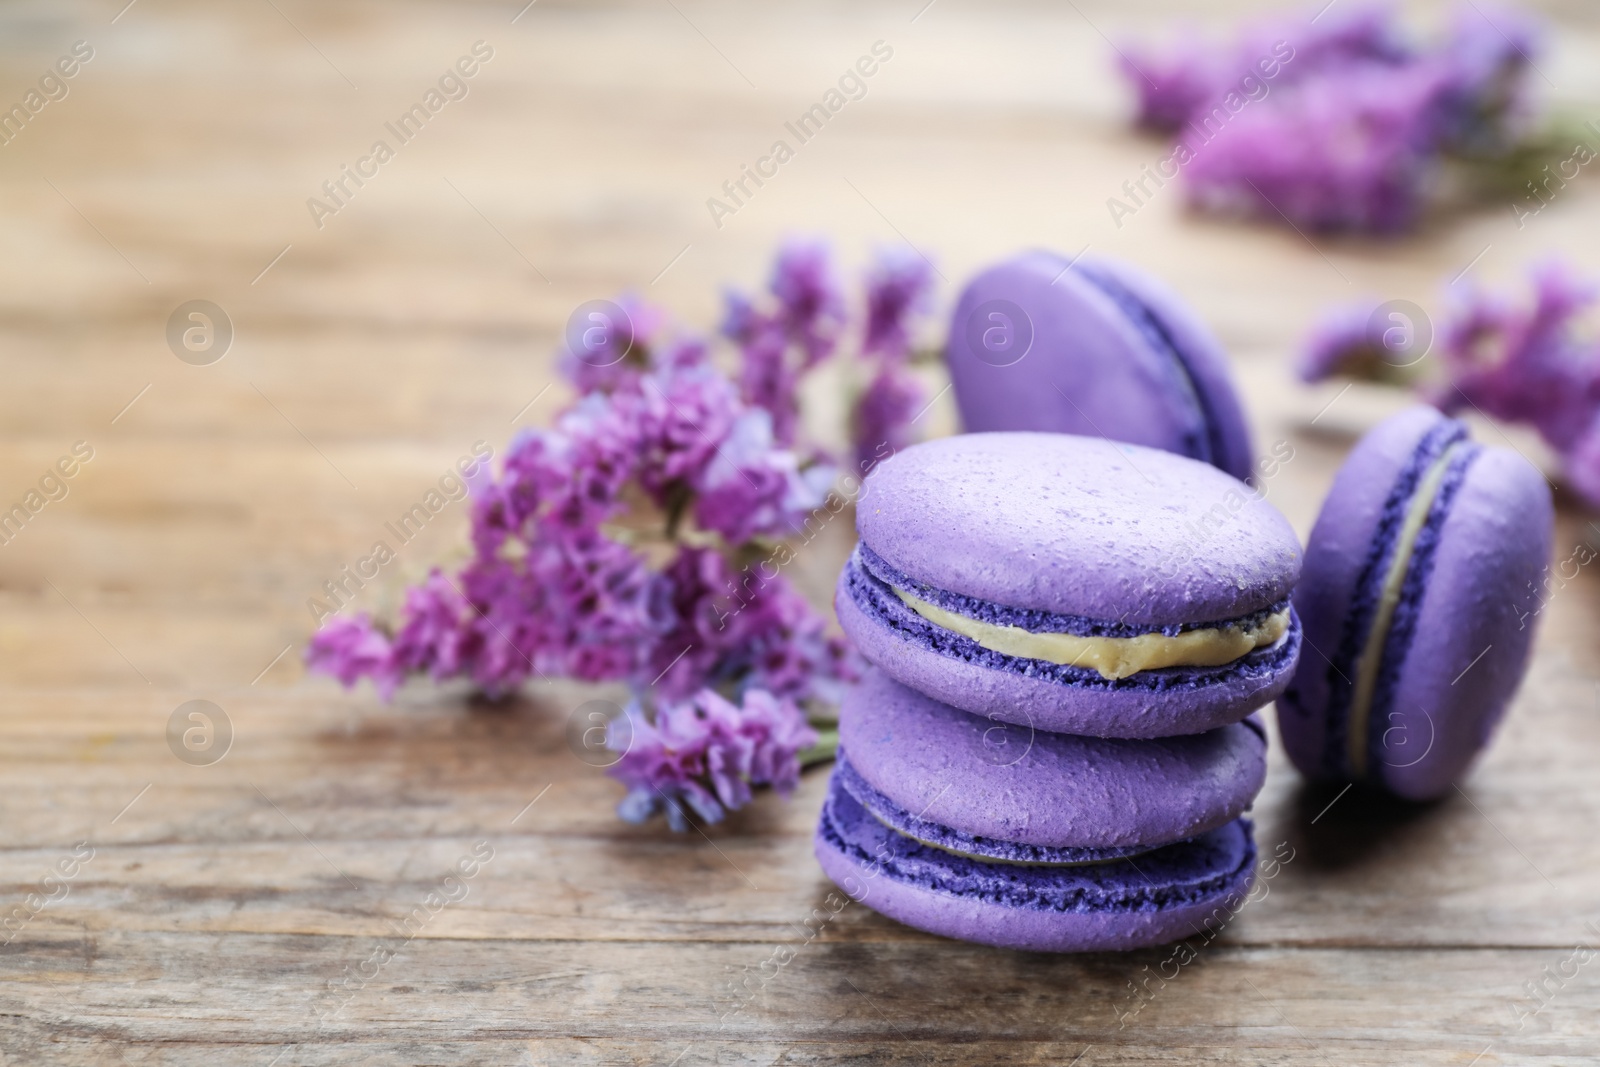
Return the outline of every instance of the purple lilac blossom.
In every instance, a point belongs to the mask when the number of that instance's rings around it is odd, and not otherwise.
[[[924,404],[924,391],[920,383],[908,369],[895,363],[885,363],[866,386],[853,411],[851,431],[857,473],[863,476],[885,459],[915,442],[912,422]]]
[[[768,287],[775,301],[770,311],[763,311],[748,298],[733,290],[725,293],[725,312],[721,331],[741,348],[740,386],[745,400],[771,412],[775,441],[787,447],[797,438],[799,409],[797,391],[799,378],[835,351],[846,315],[846,304],[834,272],[828,247],[824,242],[792,240],[781,246]]]
[[[1493,156],[1511,150],[1528,131],[1535,115],[1527,75],[1541,46],[1540,26],[1527,14],[1505,7],[1462,5],[1454,14],[1451,32],[1436,61],[1444,72],[1439,94],[1440,139],[1452,150],[1471,156]]]
[[[870,379],[854,403],[849,420],[855,471],[864,476],[877,462],[915,442],[911,421],[924,408],[924,389],[906,365],[911,353],[915,317],[926,310],[932,297],[934,269],[931,263],[913,249],[881,248],[866,276],[866,317],[861,348],[863,357],[876,365]]]
[[[389,700],[402,678],[404,670],[394,661],[392,644],[387,636],[375,628],[370,615],[364,613],[354,618],[338,617],[328,620],[312,638],[307,649],[306,662],[309,669],[329,674],[349,688],[362,677],[370,678],[382,698]]]
[[[934,274],[932,263],[910,248],[887,248],[879,251],[866,276],[866,318],[861,349],[863,355],[902,359],[909,354],[912,343],[912,321],[918,314],[926,311],[931,300]]]
[[[799,783],[799,753],[818,739],[795,704],[757,689],[746,693],[741,707],[706,689],[687,701],[662,705],[651,723],[637,703],[628,709],[631,728],[621,758],[607,772],[630,788],[617,811],[627,822],[642,822],[663,809],[673,830],[688,830],[690,813],[710,824],[750,802],[752,785],[769,785],[785,796]]]
[[[1535,271],[1533,307],[1519,312],[1492,298],[1477,293],[1465,300],[1444,332],[1444,356],[1451,381],[1435,400],[1448,413],[1473,407],[1498,419],[1533,424],[1553,449],[1565,453],[1590,431],[1596,411],[1600,409],[1600,350],[1592,339],[1579,336],[1575,321],[1594,304],[1600,291],[1559,263],[1548,263]]]
[[[1295,226],[1315,230],[1400,231],[1416,223],[1434,166],[1432,151],[1439,72],[1423,67],[1398,68],[1369,64],[1336,77],[1313,78],[1279,91],[1271,100],[1237,113],[1220,131],[1188,134],[1185,173],[1190,204],[1219,213],[1288,220]]]
[[[1448,154],[1491,162],[1512,152],[1531,130],[1536,117],[1529,80],[1541,36],[1534,21],[1522,13],[1468,1],[1457,8],[1447,35],[1429,47],[1408,42],[1391,3],[1321,10],[1315,18],[1274,19],[1243,30],[1233,45],[1221,48],[1195,47],[1193,35],[1166,49],[1124,47],[1120,63],[1137,96],[1139,125],[1179,135],[1172,159],[1183,170],[1188,203],[1203,210],[1279,221],[1307,229],[1393,233],[1415,226],[1428,200],[1441,157]]]
[[[1235,42],[1220,46],[1207,41],[1195,27],[1185,27],[1165,46],[1126,44],[1119,49],[1119,67],[1137,95],[1136,125],[1158,132],[1174,133],[1220,104],[1230,91],[1244,97],[1261,95],[1255,86],[1266,83],[1270,89],[1286,86],[1325,69],[1361,61],[1395,64],[1406,62],[1413,54],[1398,25],[1394,4],[1379,2],[1327,9],[1316,19],[1307,14],[1268,20],[1243,30]]]
[[[744,348],[745,368],[738,386],[714,367],[702,340],[673,334],[664,317],[635,298],[623,298],[636,327],[634,344],[613,368],[563,361],[580,395],[547,429],[523,431],[512,441],[497,473],[486,464],[471,484],[471,559],[453,576],[437,569],[409,592],[394,624],[334,617],[309,643],[307,664],[347,685],[369,677],[386,701],[408,674],[468,678],[490,697],[504,697],[532,677],[626,682],[657,709],[653,718],[636,707],[638,745],[614,771],[632,788],[622,812],[642,818],[669,796],[668,815],[681,828],[686,808],[708,822],[747,802],[754,784],[790,790],[799,776],[796,752],[816,741],[798,706],[808,700],[838,700],[842,684],[859,676],[857,657],[778,570],[794,553],[777,538],[812,535],[824,506],[832,513],[834,467],[822,453],[796,450],[798,378],[836,347],[846,319],[824,245],[791,244],[781,254],[773,275],[771,311],[733,297],[725,329]],[[868,283],[865,334],[880,369],[899,371],[910,350],[910,316],[922,308],[928,285],[925,264],[882,255]],[[880,417],[903,419],[904,398]],[[730,560],[765,558],[736,572]]]

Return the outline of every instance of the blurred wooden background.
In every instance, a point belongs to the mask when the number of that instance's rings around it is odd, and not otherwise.
[[[1261,5],[1158,2],[737,4],[715,0],[346,3],[33,0],[0,6],[0,105],[19,101],[80,40],[94,56],[0,153],[0,503],[9,508],[78,440],[95,456],[0,555],[0,906],[33,915],[0,953],[0,1062],[170,1064],[1245,1063],[1462,1064],[1594,1062],[1600,1037],[1600,966],[1573,951],[1600,942],[1600,776],[1600,622],[1595,574],[1583,573],[1549,605],[1531,677],[1497,745],[1455,798],[1406,813],[1306,789],[1278,755],[1256,813],[1263,850],[1293,849],[1269,893],[1139,1010],[1130,984],[1160,970],[1170,951],[1060,958],[991,951],[920,935],[852,905],[809,944],[800,926],[829,890],[809,851],[825,775],[812,773],[792,804],[767,797],[707,835],[625,826],[612,814],[620,787],[569,753],[562,731],[583,690],[540,688],[502,709],[418,685],[391,707],[302,673],[310,598],[480,438],[500,449],[516,426],[543,422],[563,399],[549,355],[577,303],[633,287],[709,328],[722,284],[760,285],[773,244],[786,232],[830,233],[853,270],[874,243],[910,241],[940,264],[945,301],[977,266],[1029,244],[1123,256],[1157,270],[1192,300],[1233,351],[1261,450],[1287,439],[1296,454],[1269,491],[1303,534],[1352,436],[1400,402],[1378,393],[1297,387],[1287,362],[1320,307],[1366,293],[1438,305],[1450,277],[1514,283],[1533,259],[1558,253],[1599,274],[1600,189],[1581,181],[1523,229],[1497,205],[1396,245],[1318,240],[1185,218],[1170,188],[1117,229],[1104,202],[1162,148],[1130,134],[1107,38],[1167,31],[1179,12],[1216,31]],[[704,204],[879,40],[894,53],[853,102],[719,229]],[[479,40],[494,50],[467,87],[318,229],[306,205]],[[1540,87],[1587,118],[1600,115],[1600,21],[1586,4],[1545,4],[1559,31]],[[222,706],[236,735],[220,763],[186,766],[164,740],[169,714],[191,698]],[[167,349],[167,316],[195,298],[224,307],[236,336],[219,363],[190,366]],[[494,851],[468,889],[405,943],[393,929],[480,840]],[[466,511],[455,504],[384,575],[390,591],[460,543]],[[848,545],[843,535],[803,557],[804,581],[821,602]],[[1558,557],[1596,531],[1563,496]]]

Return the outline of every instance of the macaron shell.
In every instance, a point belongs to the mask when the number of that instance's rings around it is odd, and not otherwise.
[[[1300,651],[1299,622],[1294,617],[1283,647],[1269,669],[1257,672],[1210,670],[1202,673],[1173,668],[1163,672],[1163,689],[1138,685],[1089,687],[1066,684],[1045,677],[998,669],[943,653],[864,612],[847,589],[848,567],[834,596],[837,619],[857,650],[895,680],[963,711],[1045,731],[1108,738],[1156,738],[1204,732],[1239,721],[1278,696],[1289,683]]]
[[[1286,695],[1277,704],[1281,736],[1289,758],[1301,772],[1312,778],[1338,777],[1343,754],[1330,750],[1331,725],[1329,717],[1334,673],[1330,658],[1337,656],[1358,590],[1360,576],[1369,556],[1387,496],[1403,471],[1409,466],[1420,443],[1445,417],[1433,408],[1415,406],[1389,418],[1362,438],[1339,470],[1310,535],[1303,572],[1293,599],[1304,632],[1301,661]]]
[[[1266,742],[1258,724],[1232,724],[1204,734],[1145,741],[1109,740],[1060,734],[967,714],[902,685],[879,671],[870,671],[845,697],[840,710],[840,741],[858,775],[903,809],[968,834],[1035,845],[1092,848],[1159,845],[1189,837],[1232,821],[1247,809],[1264,782]]]
[[[1211,436],[1203,408],[1174,356],[1157,348],[1117,303],[1064,256],[1033,250],[981,272],[963,289],[952,319],[946,358],[964,428],[969,432],[1024,430],[1101,436],[1199,458],[1207,453]],[[991,353],[982,349],[983,332],[989,325],[993,301],[1005,301],[1022,311],[1033,338],[1025,354],[1013,363],[1009,352]]]
[[[1393,698],[1378,767],[1371,768],[1392,793],[1414,800],[1430,799],[1447,794],[1490,740],[1524,674],[1538,615],[1542,572],[1551,554],[1554,516],[1550,493],[1543,476],[1519,455],[1504,449],[1487,448],[1473,461],[1445,519],[1415,630]]]
[[[1092,274],[1108,278],[1133,294],[1161,326],[1175,346],[1201,403],[1212,444],[1209,462],[1240,480],[1252,481],[1254,455],[1250,433],[1234,382],[1228,358],[1220,341],[1173,289],[1153,275],[1117,259],[1092,257],[1079,264]]]
[[[929,586],[1007,606],[1155,626],[1227,620],[1270,607],[1288,597],[1300,573],[1300,543],[1284,517],[1246,485],[1209,465],[1157,450],[1066,434],[983,433],[944,438],[914,446],[886,460],[869,475],[856,513],[862,541],[891,565]]]
[[[1245,899],[1253,879],[1256,851],[1246,819],[1212,831],[1202,842],[1147,856],[1138,869],[1128,862],[1065,870],[983,863],[915,844],[882,826],[849,798],[831,790],[815,838],[815,852],[824,871],[847,895],[884,915],[927,932],[993,946],[1035,951],[1086,951],[1125,950],[1164,943],[1221,926]]]

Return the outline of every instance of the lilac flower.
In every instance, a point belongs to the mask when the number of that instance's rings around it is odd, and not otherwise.
[[[706,823],[720,822],[727,811],[739,809],[749,802],[753,785],[770,785],[786,796],[799,783],[799,753],[818,739],[794,704],[761,691],[748,692],[738,707],[708,689],[687,701],[661,706],[652,724],[637,703],[628,709],[631,732],[612,731],[610,742],[623,748],[623,755],[608,772],[630,788],[617,811],[628,822],[642,822],[663,809],[673,830],[687,831],[689,811]]]
[[[1525,309],[1476,291],[1458,302],[1438,332],[1441,370],[1423,389],[1425,398],[1449,414],[1472,410],[1498,419],[1531,425],[1561,458],[1568,482],[1589,503],[1600,508],[1600,344],[1579,327],[1579,319],[1600,300],[1600,286],[1581,280],[1560,263],[1549,263],[1535,270],[1533,304]],[[1407,364],[1393,364],[1381,338],[1372,336],[1371,304],[1334,311],[1314,332],[1299,369],[1303,380],[1314,381],[1335,375],[1393,382],[1407,379],[1395,372]]]
[[[779,256],[766,309],[731,297],[726,330],[744,350],[745,364],[738,384],[717,370],[702,339],[675,333],[661,316],[635,298],[623,298],[636,329],[613,368],[565,359],[582,394],[546,428],[516,436],[498,470],[486,469],[472,482],[472,558],[452,577],[437,569],[411,591],[393,622],[336,620],[312,641],[307,661],[349,685],[368,676],[386,700],[407,674],[468,678],[490,697],[502,697],[533,677],[625,682],[660,699],[661,715],[640,725],[651,767],[634,771],[709,820],[747,801],[753,785],[792,786],[799,769],[793,754],[812,739],[797,704],[838,697],[836,684],[857,674],[855,657],[786,578],[770,569],[734,575],[732,561],[774,551],[768,540],[813,533],[836,474],[826,455],[800,445],[796,388],[803,373],[832,352],[845,325],[844,306],[823,246],[793,244]],[[881,361],[902,359],[922,283],[914,265],[882,269],[869,298]],[[637,791],[627,803],[633,810],[655,803]]]
[[[1579,336],[1575,321],[1594,304],[1600,289],[1573,276],[1568,268],[1553,262],[1535,271],[1533,308],[1520,313],[1500,302],[1477,294],[1466,300],[1445,332],[1443,349],[1452,384],[1436,398],[1447,412],[1473,407],[1497,418],[1533,424],[1552,447],[1564,453],[1589,431],[1600,405],[1600,350],[1593,341]]]
[[[798,425],[798,378],[834,352],[846,317],[846,303],[835,278],[827,245],[821,242],[789,241],[779,250],[769,287],[776,303],[770,312],[763,312],[749,299],[732,290],[725,294],[725,313],[721,331],[741,347],[740,387],[746,401],[771,412],[775,439],[784,446],[794,442]]]
[[[1493,156],[1510,151],[1527,132],[1533,120],[1533,106],[1527,76],[1542,42],[1539,27],[1529,16],[1513,9],[1469,5],[1457,8],[1450,35],[1437,60],[1444,73],[1439,96],[1441,140],[1453,150],[1470,156]]]
[[[864,476],[878,463],[915,442],[911,422],[924,405],[924,390],[914,375],[907,369],[894,363],[885,363],[871,380],[853,409],[851,432],[857,472]]]
[[[336,617],[329,620],[311,639],[305,656],[308,669],[332,675],[348,689],[363,677],[371,678],[382,699],[389,700],[403,676],[403,668],[396,662],[390,640],[374,626],[369,614],[363,613],[356,618]]]
[[[770,414],[763,408],[750,408],[735,420],[697,487],[696,520],[701,527],[719,533],[729,544],[738,544],[756,537],[778,537],[798,532],[806,517],[825,502],[827,487],[833,482],[834,470],[823,462],[804,467],[795,452],[777,447]]]
[[[1398,25],[1394,5],[1380,2],[1327,9],[1313,20],[1306,15],[1272,19],[1245,29],[1234,43],[1220,46],[1205,41],[1197,29],[1186,26],[1164,48],[1125,43],[1119,50],[1119,66],[1138,98],[1136,122],[1142,128],[1172,134],[1221,103],[1229,92],[1256,98],[1263,83],[1276,90],[1327,69],[1360,62],[1403,63],[1413,54]]]
[[[716,551],[685,547],[664,573],[665,582],[658,593],[669,601],[658,613],[674,620],[676,626],[658,641],[650,668],[656,672],[655,687],[665,700],[678,700],[707,685],[734,692],[755,688],[798,701],[811,699],[838,700],[836,683],[857,678],[860,667],[846,644],[828,634],[822,619],[767,559],[735,573]]]
[[[626,293],[615,302],[627,318],[625,323],[609,321],[601,313],[583,335],[590,342],[580,354],[569,346],[562,349],[558,363],[559,369],[580,393],[611,390],[621,386],[649,367],[651,353],[660,340],[668,319],[665,311],[647,303],[636,294]]]
[[[1311,78],[1237,114],[1221,129],[1192,134],[1180,147],[1190,204],[1222,213],[1287,220],[1307,229],[1394,232],[1410,227],[1420,215],[1424,192],[1435,167],[1431,150],[1435,135],[1438,71],[1425,68],[1398,68],[1369,64],[1334,77]]]
[[[1534,115],[1528,77],[1539,36],[1533,23],[1520,14],[1463,3],[1446,38],[1430,46],[1414,46],[1402,33],[1393,4],[1321,10],[1314,19],[1275,20],[1246,29],[1230,47],[1194,48],[1191,38],[1167,50],[1123,48],[1122,66],[1139,97],[1138,124],[1181,135],[1170,159],[1183,170],[1189,204],[1207,210],[1289,223],[1300,228],[1393,233],[1413,226],[1421,216],[1441,157],[1450,154],[1494,163],[1508,156],[1529,133]]]
[[[911,319],[919,312],[926,310],[932,294],[933,280],[932,263],[910,248],[888,248],[880,250],[867,275],[866,319],[862,344],[862,355],[878,355],[888,358],[903,358],[910,352],[912,337]]]
[[[1586,429],[1574,436],[1563,456],[1563,467],[1566,480],[1574,491],[1592,508],[1600,509],[1600,410],[1595,410]]]
[[[715,459],[721,442],[727,438],[744,408],[731,382],[707,365],[674,372],[648,375],[633,403],[637,406],[632,416],[639,428],[637,461],[642,485],[665,507],[672,491],[700,487],[707,468]]]
[[[1313,383],[1336,377],[1367,378],[1366,366],[1378,358],[1370,334],[1369,320],[1379,303],[1372,301],[1337,307],[1326,314],[1314,329],[1296,366],[1296,374],[1303,382]]]
[[[800,370],[809,369],[833,353],[846,315],[845,301],[833,269],[829,247],[823,241],[790,241],[781,246],[769,287],[779,304],[778,318],[790,339],[798,345],[803,355]]]
[[[392,658],[396,667],[409,672],[427,671],[436,681],[458,675],[476,650],[476,634],[463,622],[469,607],[463,597],[438,568],[434,568],[423,584],[407,591],[404,611],[405,621],[393,641]]]
[[[1119,50],[1119,67],[1137,95],[1136,125],[1155,132],[1170,133],[1181,128],[1206,103],[1215,98],[1234,72],[1228,62],[1209,49],[1190,50],[1186,45],[1159,49],[1125,43]]]

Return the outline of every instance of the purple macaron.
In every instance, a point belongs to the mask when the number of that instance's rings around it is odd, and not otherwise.
[[[967,432],[1018,430],[1068,433],[1101,437],[1158,448],[1212,464],[1242,480],[1250,480],[1252,453],[1248,430],[1221,345],[1175,293],[1140,269],[1115,260],[1081,256],[1073,261],[1046,251],[1028,251],[983,271],[966,285],[955,309],[946,355],[961,420]]]
[[[1122,950],[1167,942],[1224,922],[1243,900],[1253,877],[1255,851],[1249,822],[1243,817],[1265,776],[1265,732],[1256,717],[1200,735],[1141,741],[1096,739],[1047,733],[976,717],[938,703],[874,670],[849,693],[841,706],[839,755],[816,837],[816,854],[825,871],[847,894],[885,915],[928,932],[1004,947],[1046,951]]]
[[[1049,433],[982,433],[941,439],[910,448],[882,463],[868,478],[856,511],[860,542],[840,578],[834,604],[843,628],[859,650],[890,677],[959,709],[1046,731],[1110,738],[1152,738],[1206,731],[1242,719],[1278,695],[1291,678],[1300,647],[1300,628],[1288,599],[1300,570],[1299,542],[1283,517],[1247,486],[1214,467],[1170,453],[1101,439]]]
[[[816,835],[816,855],[826,874],[852,898],[893,919],[928,932],[989,945],[1036,951],[1096,951],[1132,949],[1166,943],[1225,923],[1250,890],[1256,854],[1249,821],[1241,818],[1195,837],[1120,860],[1072,865],[990,861],[929,845],[895,831],[867,811],[834,776]]]
[[[1245,814],[1265,780],[1265,731],[1256,717],[1202,734],[1151,740],[1100,739],[1049,733],[995,719],[980,718],[947,706],[873,669],[846,696],[840,709],[838,774],[843,788],[874,816],[902,834],[948,850],[1020,862],[1083,862],[1117,858],[1214,830]]]
[[[1517,453],[1471,442],[1465,425],[1421,406],[1391,417],[1364,437],[1342,466],[1310,537],[1302,580],[1293,597],[1309,649],[1278,707],[1283,741],[1294,764],[1312,779],[1362,782],[1412,800],[1434,799],[1449,791],[1490,738],[1526,670],[1542,575],[1552,544],[1553,508],[1544,476]]]

